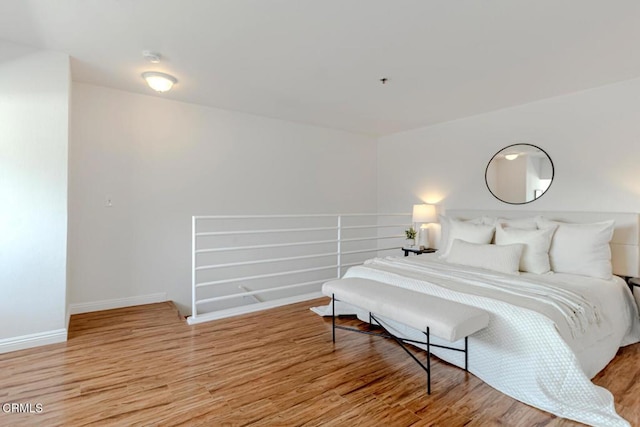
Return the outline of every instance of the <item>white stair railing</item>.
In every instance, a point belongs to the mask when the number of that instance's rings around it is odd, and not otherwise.
[[[192,314],[188,319],[189,325],[197,323],[265,309],[319,297],[322,283],[342,276],[348,267],[360,264],[373,256],[397,255],[404,242],[404,229],[410,226],[411,214],[313,214],[309,215],[240,215],[194,216],[192,220]]]

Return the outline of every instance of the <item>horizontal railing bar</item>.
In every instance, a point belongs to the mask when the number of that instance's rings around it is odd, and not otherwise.
[[[349,267],[359,265],[363,265],[363,264],[362,260],[361,262],[349,263],[345,263],[341,264],[341,267]]]
[[[231,283],[246,280],[251,280],[263,278],[279,277],[284,276],[295,274],[302,273],[325,270],[332,268],[337,268],[338,264],[332,265],[319,267],[281,272],[250,276],[206,282],[196,283],[196,288],[215,285],[227,283]]]
[[[405,224],[385,224],[371,225],[349,226],[344,226],[340,227],[344,230],[347,229],[360,229],[377,228],[381,228],[400,227],[404,227],[409,225],[411,224],[407,223]]]
[[[284,219],[291,218],[318,218],[337,217],[337,214],[277,214],[273,215],[223,215],[201,216],[194,216],[194,218],[198,220],[207,219],[269,219],[280,218]]]
[[[408,213],[384,213],[380,214],[376,213],[353,213],[351,214],[305,214],[261,215],[230,215],[194,216],[192,217],[196,219],[259,219],[282,218],[317,218],[336,217],[340,216],[345,217],[355,217],[378,216],[384,217],[391,216],[408,216],[412,214]]]
[[[196,237],[207,236],[219,236],[232,235],[261,234],[286,232],[315,231],[320,231],[337,230],[337,226],[333,226],[329,227],[298,228],[280,229],[264,229],[252,230],[230,231],[204,232],[196,233]]]
[[[195,271],[196,270],[206,270],[227,267],[250,265],[263,264],[273,262],[277,262],[295,260],[310,259],[318,257],[322,257],[333,256],[337,255],[337,252],[333,252],[329,253],[324,253],[308,255],[288,257],[266,259],[253,261],[243,261],[230,263],[220,264],[215,264],[196,267]]]
[[[403,235],[395,235],[391,236],[387,236],[373,237],[355,238],[343,239],[340,241],[345,242],[365,241],[372,240],[393,239],[395,238],[406,237]]]
[[[395,247],[391,247],[381,248],[375,249],[375,251],[380,251],[397,250],[402,249],[402,246],[393,246]]]
[[[203,304],[218,301],[240,297],[282,290],[312,285],[314,284],[323,283],[334,278],[330,278],[319,280],[295,284],[276,287],[275,288],[261,289],[263,290],[248,291],[243,293],[227,295],[218,297],[214,297],[200,300],[195,304]]]
[[[402,248],[399,246],[394,246],[396,247],[378,248],[368,249],[349,251],[343,251],[342,254],[345,255],[363,253],[369,252],[373,252],[389,250],[396,250]]]
[[[200,249],[195,251],[196,254],[203,253],[217,252],[238,250],[257,249],[273,248],[282,247],[289,247],[310,245],[317,244],[335,243],[339,240],[335,239],[328,240],[320,240],[314,241],[296,242],[276,244],[256,245],[246,246],[228,247],[208,249]]]
[[[347,217],[357,217],[378,216],[385,217],[388,216],[409,216],[412,214],[408,213],[386,213],[382,214],[372,213],[364,213],[360,214],[341,214],[338,216]]]

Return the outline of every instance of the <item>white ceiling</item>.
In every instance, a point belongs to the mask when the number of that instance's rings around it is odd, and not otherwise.
[[[0,0],[0,39],[29,46],[65,52],[72,57],[73,80],[199,104],[375,135],[383,135],[477,114],[640,76],[640,0],[267,0]],[[149,70],[159,70],[175,75],[179,81],[172,91],[158,96],[145,86],[140,73]],[[145,62],[140,54],[145,48],[161,52],[166,60],[156,65]],[[379,83],[382,76],[390,79],[386,85]]]

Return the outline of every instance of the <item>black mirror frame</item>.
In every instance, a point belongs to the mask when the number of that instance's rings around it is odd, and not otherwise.
[[[525,143],[516,143],[504,147],[496,152],[491,158],[487,164],[485,171],[485,184],[490,193],[497,199],[502,202],[513,205],[521,205],[531,203],[537,200],[546,194],[549,190],[553,184],[555,176],[555,169],[553,161],[547,152],[541,148],[533,144]],[[539,150],[546,155],[550,162],[551,166],[551,181],[549,185],[545,191],[538,197],[528,201],[520,202],[509,202],[502,199],[495,194],[491,189],[488,182],[487,176],[489,167],[491,163],[498,154],[507,149],[514,146],[518,146],[519,145],[525,145],[533,147]]]

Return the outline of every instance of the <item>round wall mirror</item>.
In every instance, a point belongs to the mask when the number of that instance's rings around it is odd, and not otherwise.
[[[515,144],[506,147],[496,153],[488,163],[485,174],[485,179],[488,189],[495,197],[503,202],[511,204],[519,204],[530,203],[543,195],[548,189],[553,181],[554,167],[550,157],[543,149],[531,144]]]

